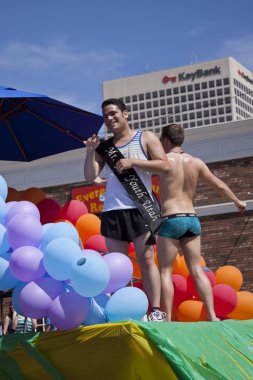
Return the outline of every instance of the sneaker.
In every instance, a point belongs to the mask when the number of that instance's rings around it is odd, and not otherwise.
[[[163,322],[165,321],[166,313],[159,310],[155,310],[155,311],[151,313],[148,317],[148,321],[151,322]]]

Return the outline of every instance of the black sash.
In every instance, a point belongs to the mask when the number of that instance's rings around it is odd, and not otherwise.
[[[128,193],[131,199],[135,202],[137,207],[143,218],[149,227],[151,234],[146,243],[146,245],[154,245],[156,241],[155,240],[154,235],[162,222],[160,211],[155,205],[153,200],[147,190],[141,179],[134,169],[131,168],[121,174],[117,172],[115,165],[118,160],[126,158],[122,154],[113,143],[113,138],[108,139],[108,140],[101,142],[96,150],[98,154],[102,156],[106,163],[117,177]]]

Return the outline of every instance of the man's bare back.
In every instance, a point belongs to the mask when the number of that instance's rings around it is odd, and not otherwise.
[[[200,171],[202,161],[190,155],[179,151],[181,152],[171,152],[166,155],[169,163],[169,171],[167,176],[164,176],[160,182],[160,197],[162,213],[162,216],[180,213],[194,213],[194,210],[192,201]]]

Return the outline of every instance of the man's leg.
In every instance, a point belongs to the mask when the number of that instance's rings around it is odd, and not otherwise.
[[[209,280],[206,276],[201,266],[200,258],[201,254],[200,241],[200,236],[195,237],[188,237],[182,238],[180,242],[182,250],[184,254],[187,266],[191,275],[194,280],[197,291],[206,309],[207,313],[207,317],[209,321],[219,321],[215,314],[213,303],[213,295],[211,285]]]
[[[145,245],[145,243],[149,235],[149,232],[141,235],[133,239],[133,243],[135,248],[137,260],[141,270],[142,276],[143,285],[147,293],[152,307],[160,308],[160,294],[161,288],[159,271],[156,265],[154,258],[154,251],[153,246]]]
[[[108,252],[119,252],[127,255],[128,253],[129,243],[127,242],[118,240],[105,237],[105,241]]]
[[[172,280],[172,272],[175,259],[178,252],[179,245],[179,241],[172,239],[158,236],[157,245],[157,252],[160,272],[161,278],[161,293],[163,310],[165,311],[166,315],[166,320],[171,321],[172,306],[173,302],[174,292],[174,286]]]

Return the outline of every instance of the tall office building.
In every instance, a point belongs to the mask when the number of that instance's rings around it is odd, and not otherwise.
[[[253,117],[253,73],[229,56],[228,58],[194,64],[187,66],[155,72],[103,82],[103,98],[121,98],[125,103],[129,111],[129,124],[134,129],[143,128],[152,130],[159,134],[162,126],[172,122],[181,123],[185,129],[219,123],[234,121]]]

